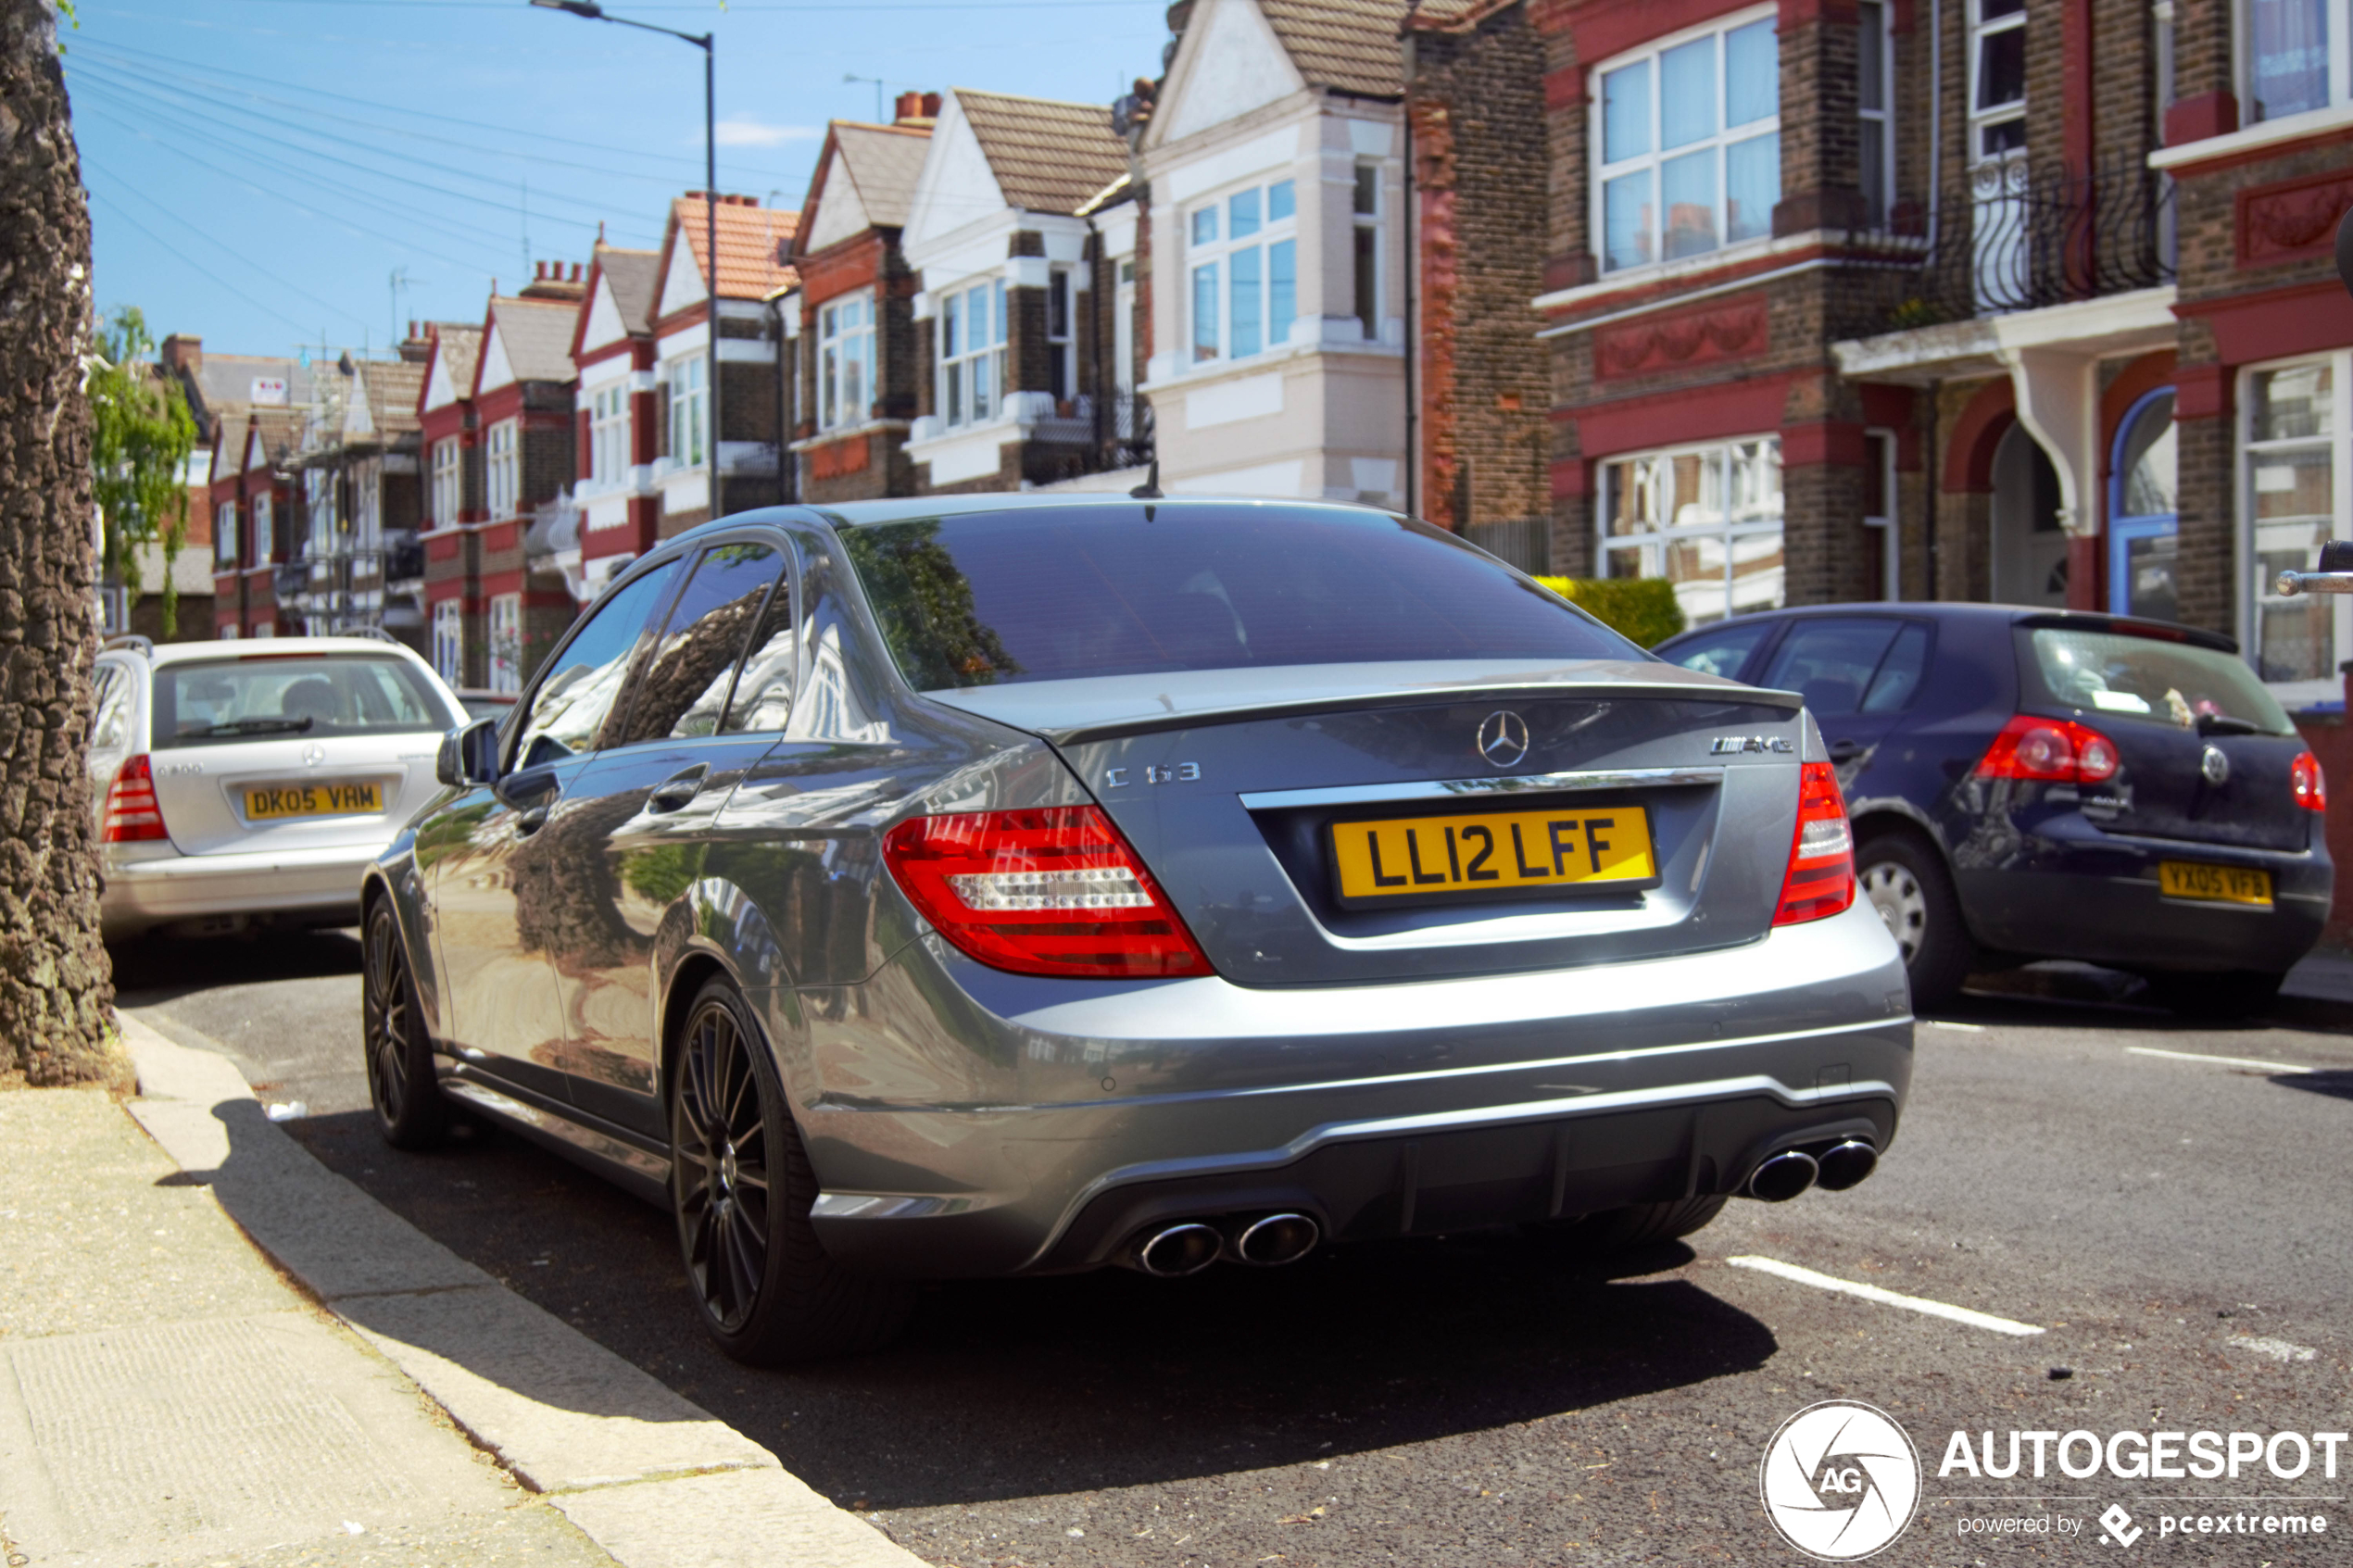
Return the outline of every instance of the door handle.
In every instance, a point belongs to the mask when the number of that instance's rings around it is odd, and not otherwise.
[[[1843,738],[1829,744],[1827,748],[1829,759],[1835,764],[1842,764],[1853,760],[1866,749],[1862,743],[1850,738]]]
[[[517,837],[527,837],[538,831],[547,822],[549,809],[545,805],[537,805],[520,812],[514,822],[513,830]]]
[[[698,764],[667,779],[648,792],[645,809],[650,813],[674,812],[689,805],[700,791],[708,769],[705,765]]]

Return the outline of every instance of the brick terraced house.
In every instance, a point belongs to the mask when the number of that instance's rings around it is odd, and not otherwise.
[[[288,559],[296,567],[281,582],[280,601],[296,612],[308,634],[331,636],[381,629],[422,651],[425,641],[423,558],[418,529],[422,503],[417,408],[430,345],[413,335],[396,360],[363,360],[345,352],[333,366],[315,367],[294,467],[296,514],[291,521]]]
[[[2344,0],[1801,0],[1743,6],[1714,0],[1423,0],[1404,27],[1417,211],[1418,464],[1430,513],[1476,532],[1549,514],[1519,552],[1528,563],[1575,575],[1668,576],[1693,622],[1777,604],[1910,596],[2075,606],[2177,618],[2237,634],[2262,677],[2293,705],[2339,700],[2338,663],[2353,655],[2353,604],[2271,599],[2269,578],[2348,526],[2347,399],[2353,315],[2327,259],[2334,218],[2353,202],[2353,16]]]
[[[561,543],[547,539],[542,518],[568,508],[575,473],[574,368],[570,353],[586,285],[579,264],[540,263],[535,280],[514,296],[495,295],[488,301],[471,392],[481,455],[481,519],[467,525],[475,533],[477,593],[484,607],[484,683],[493,691],[516,691],[570,622],[577,606],[554,557]]]
[[[654,478],[661,432],[652,316],[660,253],[600,245],[594,251],[570,353],[577,370],[574,497],[581,510],[579,596],[593,598],[613,572],[653,545],[660,536],[661,493]]]
[[[158,354],[163,370],[178,377],[196,425],[206,479],[203,499],[213,565],[213,633],[221,639],[253,635],[277,625],[272,555],[255,555],[254,503],[265,495],[273,497],[260,508],[273,517],[287,504],[270,465],[271,441],[264,439],[260,468],[248,470],[251,427],[258,412],[280,442],[290,441],[296,408],[309,401],[309,368],[296,358],[206,353],[200,337],[176,333],[166,338]],[[192,493],[191,510],[201,503]]]
[[[418,408],[424,481],[422,529],[429,659],[439,674],[453,686],[480,688],[487,684],[485,607],[480,597],[478,524],[484,520],[481,434],[472,395],[482,342],[482,328],[471,323],[430,323],[425,331],[429,348]]]

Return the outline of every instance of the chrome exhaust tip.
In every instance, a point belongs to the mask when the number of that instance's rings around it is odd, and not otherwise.
[[[1768,1202],[1783,1202],[1798,1197],[1816,1183],[1818,1167],[1815,1158],[1800,1150],[1785,1150],[1768,1159],[1758,1166],[1745,1185],[1747,1195]]]
[[[1827,1190],[1844,1191],[1858,1185],[1872,1173],[1878,1161],[1876,1148],[1868,1141],[1851,1138],[1832,1146],[1818,1156],[1816,1185]]]
[[[1314,1249],[1320,1238],[1320,1227],[1313,1218],[1297,1212],[1285,1211],[1265,1216],[1245,1226],[1234,1238],[1234,1255],[1242,1262],[1257,1266],[1271,1267],[1297,1261]]]
[[[1199,1273],[1215,1261],[1223,1247],[1223,1237],[1214,1227],[1197,1222],[1186,1222],[1168,1225],[1150,1234],[1136,1248],[1135,1264],[1141,1272],[1158,1278],[1180,1278]]]

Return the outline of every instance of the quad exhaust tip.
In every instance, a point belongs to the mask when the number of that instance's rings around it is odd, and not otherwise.
[[[1320,1227],[1313,1218],[1297,1212],[1283,1211],[1262,1217],[1240,1230],[1234,1239],[1234,1254],[1242,1263],[1270,1267],[1297,1261],[1313,1250],[1320,1238]]]
[[[1795,1198],[1817,1183],[1818,1167],[1814,1157],[1801,1150],[1785,1150],[1768,1159],[1757,1167],[1745,1185],[1749,1196],[1769,1202],[1782,1202]]]
[[[1197,1273],[1215,1262],[1224,1247],[1224,1238],[1216,1229],[1200,1222],[1183,1222],[1164,1227],[1148,1235],[1137,1248],[1136,1264],[1141,1272],[1158,1278],[1179,1278]]]
[[[1878,1161],[1877,1151],[1871,1144],[1860,1139],[1850,1138],[1834,1145],[1818,1155],[1816,1185],[1827,1190],[1844,1191],[1855,1186],[1872,1174]]]

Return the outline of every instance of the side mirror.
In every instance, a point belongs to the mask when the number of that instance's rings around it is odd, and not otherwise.
[[[497,776],[498,736],[495,720],[475,720],[447,733],[440,744],[436,760],[436,779],[444,785],[466,787],[495,783]]]

